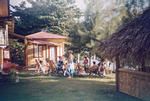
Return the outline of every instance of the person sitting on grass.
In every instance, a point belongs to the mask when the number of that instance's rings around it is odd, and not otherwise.
[[[104,73],[105,69],[104,62],[102,60],[98,65],[98,73],[100,77],[104,77]]]
[[[49,60],[49,71],[50,73],[54,73],[55,71],[55,66],[56,68],[54,61],[53,60]]]
[[[64,63],[62,58],[63,57],[59,56],[59,59],[57,63],[56,71],[57,73],[62,72],[63,72],[63,67]]]
[[[89,68],[89,75],[93,74],[91,73],[97,74],[98,70],[98,66],[97,66],[95,61],[93,61],[93,65]]]
[[[40,73],[40,63],[38,59],[35,59],[35,70],[36,68],[35,72]]]
[[[40,60],[40,67],[42,71],[44,74],[48,74],[49,70],[49,65],[47,65],[46,61],[42,60],[44,61]]]
[[[35,62],[36,60],[36,70],[39,74],[41,70],[43,73],[44,74],[48,74],[49,70],[49,68],[46,63],[46,61],[45,63],[43,59],[43,61],[41,60],[36,59]]]
[[[77,75],[82,75],[86,74],[85,69],[84,67],[79,64],[81,63],[77,63],[76,67]]]

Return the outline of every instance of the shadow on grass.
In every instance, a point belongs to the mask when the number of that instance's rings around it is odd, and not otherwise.
[[[20,76],[21,79],[19,83],[12,84],[6,83],[8,84],[4,83],[0,84],[0,90],[1,88],[0,97],[0,101],[142,101],[140,100],[135,98],[115,91],[115,84],[113,80],[108,78],[101,78],[81,77],[76,77],[71,79],[65,78],[67,77],[49,76],[33,75],[29,73],[24,73],[20,74]]]

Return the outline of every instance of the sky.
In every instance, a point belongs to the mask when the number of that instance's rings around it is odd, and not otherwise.
[[[76,0],[77,5],[83,12],[86,8],[86,4],[85,6],[84,0]]]
[[[14,5],[18,5],[21,1],[24,1],[22,0],[10,0],[10,4]]]
[[[84,3],[84,0],[76,0],[76,5],[82,10],[80,11],[85,11],[86,7]],[[10,0],[10,4],[15,5],[17,5],[23,1],[27,1],[25,0]]]

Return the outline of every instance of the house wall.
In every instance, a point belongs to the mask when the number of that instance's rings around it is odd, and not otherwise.
[[[51,59],[50,56],[50,48],[54,47],[53,48],[55,49],[55,58],[54,62],[58,61],[57,60],[57,57],[64,54],[64,43],[61,44],[56,47],[56,46],[50,46],[44,45],[43,48],[43,57],[41,58],[42,57],[38,58],[35,58],[34,55],[34,45],[32,44],[28,44],[26,50],[26,65],[28,66],[36,64],[35,63],[35,59],[42,59],[40,60],[48,58]],[[57,51],[57,49],[61,50],[62,51]]]
[[[64,44],[63,43],[61,44],[57,47],[57,56],[63,56],[64,54]]]
[[[137,97],[146,101],[149,101],[150,97],[150,74],[148,73],[136,71],[131,70],[133,71],[126,69],[121,69],[123,68],[119,69],[119,91],[135,97]]]
[[[46,55],[45,46],[43,46],[43,50],[42,54],[43,52],[43,57],[38,58],[38,57],[35,58],[34,55],[34,45],[33,44],[29,44],[27,47],[26,52],[27,50],[26,55],[26,63],[27,61],[26,65],[31,66],[29,65],[34,65],[35,63],[35,59],[39,59],[41,59],[41,60],[46,58],[46,57],[45,53]]]
[[[0,17],[5,17],[9,16],[9,0],[0,0]]]
[[[6,22],[2,22],[1,25],[2,23],[6,26],[5,27],[0,29],[0,34],[1,36],[2,35],[1,37],[0,35],[0,70],[2,70],[3,66],[4,54],[3,55],[4,50],[8,45],[9,41],[8,43],[8,25],[4,23]],[[3,35],[4,33],[6,35],[3,36]],[[1,27],[1,26],[0,25],[0,27]],[[6,56],[6,55],[5,54],[5,56]]]
[[[31,65],[35,63],[35,61],[33,59],[33,45],[31,44],[27,46],[26,49],[26,55],[25,53],[26,57],[27,61],[26,60],[27,63],[25,64],[30,65]]]
[[[65,39],[49,39],[50,42],[53,42],[59,44],[57,47],[57,59],[58,61],[58,56],[63,56],[65,52],[64,51],[64,45],[65,43],[64,42],[68,41]]]

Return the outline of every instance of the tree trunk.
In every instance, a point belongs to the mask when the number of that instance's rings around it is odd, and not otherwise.
[[[119,56],[116,56],[116,91],[119,91],[119,73],[120,63]]]
[[[142,70],[140,71],[146,72],[145,63],[145,58],[143,58],[142,61],[141,66]]]

